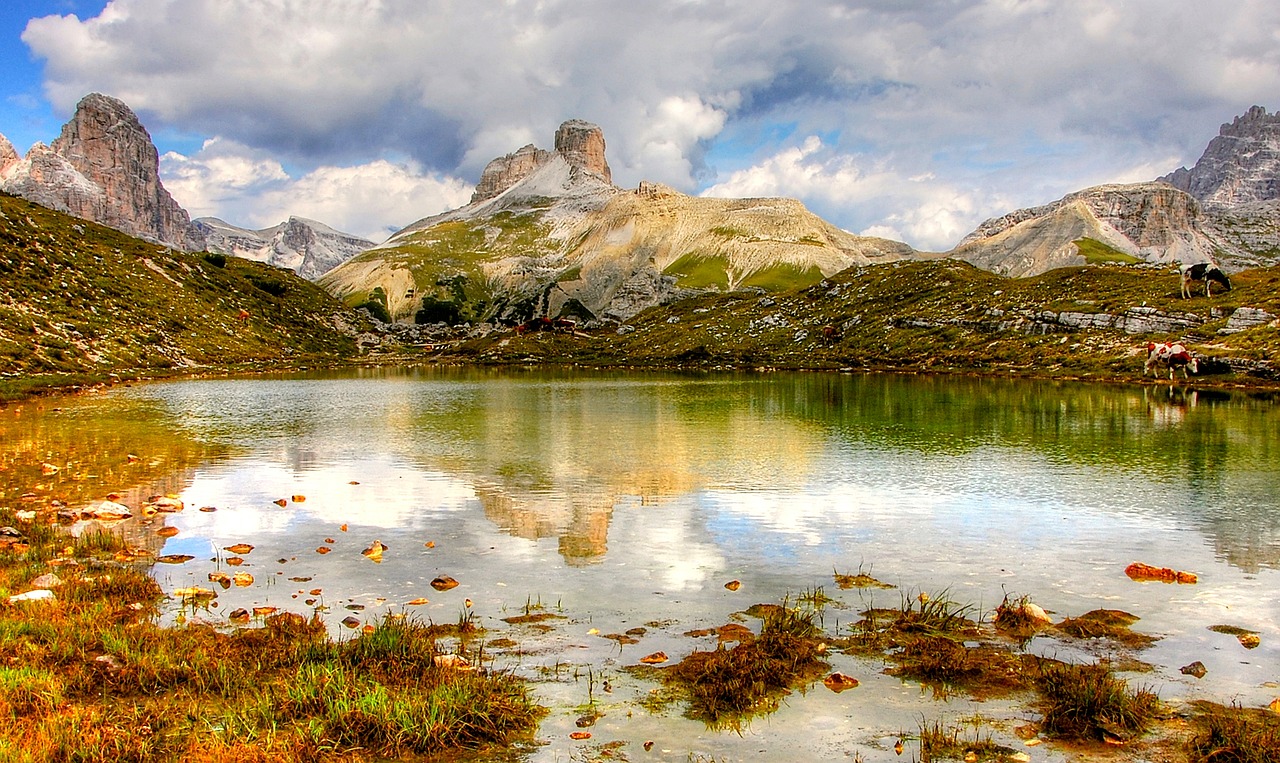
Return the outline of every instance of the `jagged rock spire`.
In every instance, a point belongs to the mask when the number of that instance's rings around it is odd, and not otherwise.
[[[607,183],[611,183],[611,172],[605,157],[605,142],[602,129],[598,125],[576,119],[563,122],[555,133],[555,151],[546,151],[531,144],[489,162],[484,169],[471,199],[472,204],[495,197],[533,173],[557,156],[563,158],[571,167],[597,175]]]
[[[203,249],[203,241],[191,223],[188,213],[172,198],[159,179],[159,155],[149,135],[132,110],[117,98],[95,93],[81,99],[74,114],[52,145],[35,144],[22,161],[11,164],[3,179],[3,189],[43,205],[144,238],[187,250]]]

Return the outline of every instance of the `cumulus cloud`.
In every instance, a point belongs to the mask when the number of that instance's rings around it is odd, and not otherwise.
[[[283,166],[264,152],[220,138],[211,139],[192,157],[169,151],[160,159],[166,189],[195,217],[216,216],[241,227],[266,228],[295,215],[315,219],[340,230],[380,242],[391,233],[424,216],[461,206],[469,201],[472,186],[461,179],[425,172],[414,162],[395,163],[381,159],[357,166],[320,166],[296,178],[290,176]]]
[[[1159,161],[1192,162],[1221,123],[1280,92],[1279,5],[1270,0],[1137,2],[1018,0],[889,3],[882,0],[744,0],[730,4],[659,0],[485,0],[463,4],[426,4],[412,0],[349,3],[306,0],[111,0],[97,17],[53,16],[31,20],[22,39],[45,63],[45,93],[64,113],[88,91],[109,92],[134,106],[149,124],[236,141],[303,169],[367,166],[392,157],[409,157],[427,172],[474,181],[487,160],[531,141],[548,148],[554,128],[566,118],[586,118],[604,127],[616,183],[657,180],[688,190],[747,183],[736,174],[765,164],[816,134],[831,155],[804,159],[793,170],[815,170],[814,192],[833,194],[840,185],[893,188],[898,204],[918,199],[923,206],[870,217],[834,203],[824,211],[847,229],[886,224],[940,242],[945,231],[984,214],[993,198],[1031,205]],[[909,192],[915,179],[931,175],[940,190]]]
[[[905,177],[884,162],[829,151],[818,136],[809,136],[798,146],[789,147],[752,166],[732,173],[727,179],[705,190],[702,195],[728,198],[784,196],[804,199],[817,211],[835,219],[838,212],[853,223],[852,232],[904,241],[924,250],[947,250],[972,228],[976,215],[998,208],[996,199],[979,200],[980,191],[954,188],[931,174]]]

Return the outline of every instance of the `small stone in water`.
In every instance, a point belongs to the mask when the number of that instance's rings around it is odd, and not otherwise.
[[[1187,675],[1191,675],[1197,678],[1197,679],[1202,678],[1207,674],[1207,670],[1203,663],[1199,661],[1197,661],[1181,668],[1180,672]]]
[[[457,587],[459,584],[457,580],[447,575],[442,575],[432,580],[430,584],[433,588],[439,591],[445,591]]]

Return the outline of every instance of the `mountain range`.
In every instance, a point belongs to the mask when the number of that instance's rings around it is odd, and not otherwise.
[[[648,307],[693,294],[751,288],[774,291],[808,286],[852,266],[952,256],[1003,276],[1024,277],[1065,266],[1109,262],[1166,265],[1215,259],[1230,271],[1280,262],[1280,117],[1256,106],[1221,129],[1196,164],[1147,183],[1099,186],[986,221],[948,253],[921,253],[900,242],[857,236],[829,224],[791,199],[713,199],[688,196],[654,182],[625,190],[613,185],[601,129],[575,119],[562,124],[549,151],[529,145],[488,163],[467,206],[412,223],[379,245],[296,216],[272,228],[251,231],[210,217],[192,221],[159,181],[157,150],[132,110],[116,99],[94,93],[85,97],[52,145],[35,144],[24,158],[0,135],[0,190],[176,249],[219,252],[267,262],[315,280],[350,305],[367,305],[400,322],[522,321],[535,316],[573,315],[585,320],[625,320]]]
[[[253,230],[238,227],[214,217],[197,218],[193,224],[203,238],[207,250],[240,257],[291,270],[307,280],[315,280],[326,272],[374,245],[372,241],[336,230],[316,221],[291,215],[287,221],[265,229]]]

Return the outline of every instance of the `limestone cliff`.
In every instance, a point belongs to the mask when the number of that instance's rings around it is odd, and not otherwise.
[[[999,274],[1020,277],[1035,275],[1054,268],[1113,258],[1172,264],[1204,261],[1232,247],[1222,241],[1211,221],[1193,197],[1164,183],[1143,183],[1124,185],[1104,185],[1077,192],[1046,205],[1019,210],[983,223],[948,254]]]
[[[120,230],[136,236],[186,250],[202,250],[204,242],[185,211],[176,203],[160,181],[158,153],[149,135],[130,108],[118,99],[94,93],[81,100],[71,120],[63,127],[60,136],[49,146],[37,143],[22,160],[0,161],[0,188],[47,207]]]
[[[209,251],[242,257],[292,270],[300,276],[313,281],[336,266],[374,245],[372,241],[336,230],[319,222],[299,217],[291,217],[285,222],[267,229],[253,230],[236,227],[216,218],[199,218],[194,223],[204,236]]]
[[[4,171],[12,165],[18,162],[20,158],[12,144],[4,135],[0,134],[0,177],[3,177]]]
[[[493,198],[531,174],[552,159],[552,153],[538,148],[531,143],[514,152],[492,160],[485,167],[471,199],[473,203]]]
[[[492,160],[485,167],[471,199],[472,204],[493,198],[525,179],[558,157],[568,165],[572,171],[589,173],[597,177],[607,185],[611,184],[611,173],[605,158],[605,143],[602,128],[582,120],[570,120],[561,124],[555,135],[554,151],[547,151],[528,144],[514,152]]]
[[[597,175],[607,183],[612,183],[611,172],[605,157],[606,146],[602,129],[596,125],[580,120],[570,120],[563,123],[555,133],[555,151],[566,159],[570,166]]]
[[[397,321],[522,321],[535,316],[571,314],[583,319],[625,320],[646,308],[697,291],[749,288],[776,290],[808,285],[847,267],[912,256],[913,250],[905,244],[853,235],[831,226],[791,199],[712,199],[686,196],[662,185],[643,183],[634,192],[613,187],[601,129],[574,119],[557,130],[555,151],[539,153],[532,145],[489,163],[470,205],[419,221],[325,275],[319,283],[354,305],[377,294]]]
[[[1262,106],[1253,106],[1244,114],[1221,126],[1218,136],[1212,139],[1193,169],[1181,168],[1160,179],[1189,193],[1210,208],[1229,206],[1280,199],[1280,112],[1271,115]]]

